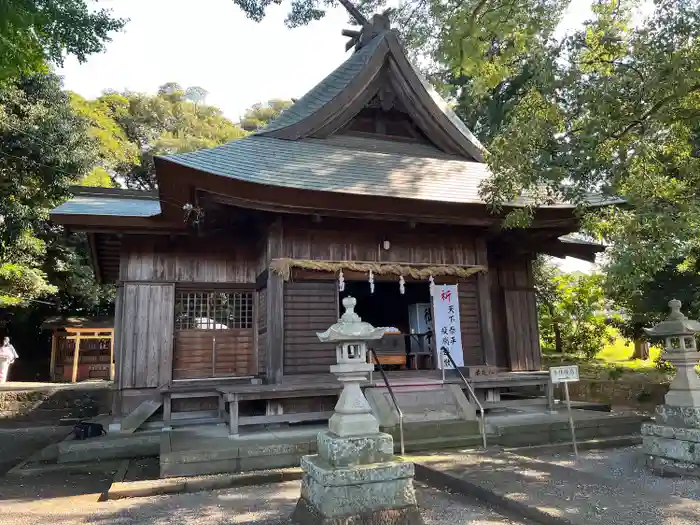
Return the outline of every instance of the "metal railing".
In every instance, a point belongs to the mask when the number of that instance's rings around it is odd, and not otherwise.
[[[399,405],[389,381],[374,349],[370,348],[368,349],[374,361],[372,364],[377,366],[389,393],[397,413],[399,421],[400,445],[401,456],[405,455],[404,435],[403,424],[404,415]],[[370,383],[372,383],[372,373],[370,376]]]
[[[482,437],[483,447],[486,448],[487,444],[485,420],[485,415],[483,407],[479,401],[473,389],[456,364],[449,351],[445,348],[442,348],[443,352],[450,362],[455,371],[457,372],[465,386],[466,386],[470,394],[480,411],[480,424]],[[443,372],[445,368],[443,363]]]

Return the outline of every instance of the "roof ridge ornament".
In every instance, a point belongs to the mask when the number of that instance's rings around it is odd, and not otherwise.
[[[350,38],[346,45],[346,51],[354,47],[356,52],[378,35],[390,30],[390,21],[389,17],[394,9],[388,8],[379,14],[374,14],[369,21],[350,0],[339,0],[351,16],[361,26],[360,30],[343,29],[342,34]]]

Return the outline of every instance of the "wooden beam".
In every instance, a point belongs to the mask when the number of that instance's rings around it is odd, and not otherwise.
[[[407,222],[412,216],[408,214],[398,214],[384,213],[377,209],[371,212],[356,212],[349,210],[341,210],[322,207],[313,207],[272,203],[211,193],[213,200],[219,203],[244,208],[255,209],[268,212],[298,215],[310,215],[318,214],[329,217],[336,217],[398,222]],[[483,218],[470,217],[466,215],[444,217],[436,216],[422,215],[414,218],[424,223],[437,224],[442,224],[446,223],[470,226],[487,227],[500,223],[500,218],[496,216],[487,216]]]
[[[55,365],[57,349],[58,342],[57,331],[53,329],[51,339],[51,348],[50,371],[50,379],[52,382],[55,381]]]
[[[100,340],[109,339],[113,336],[109,335],[89,335],[79,334],[74,336],[66,336],[65,339],[70,340]]]
[[[79,335],[75,337],[75,346],[73,359],[72,376],[71,382],[76,384],[78,375],[78,368],[80,353],[79,355],[80,348],[81,336]]]
[[[95,334],[100,333],[112,333],[114,330],[114,328],[95,328],[73,327],[64,327],[63,330],[69,333],[91,333]]]

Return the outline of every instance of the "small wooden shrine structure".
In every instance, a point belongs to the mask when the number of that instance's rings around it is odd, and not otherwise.
[[[50,377],[52,382],[75,382],[91,379],[114,380],[114,318],[54,317],[45,320],[42,325],[43,329],[52,331],[51,342]]]
[[[315,335],[337,321],[341,300],[348,294],[358,298],[358,313],[372,325],[391,327],[386,349],[377,348],[396,373],[419,379],[439,375],[430,313],[433,288],[456,283],[460,315],[454,324],[461,337],[460,360],[468,367],[493,370],[518,379],[514,372],[539,372],[541,362],[531,261],[537,253],[593,259],[603,247],[571,240],[565,236],[580,229],[575,207],[562,201],[537,209],[529,229],[501,230],[502,216],[492,214],[479,196],[480,184],[490,176],[482,145],[408,60],[398,37],[382,14],[367,20],[360,16],[361,31],[352,33],[352,51],[347,60],[267,127],[247,137],[215,148],[155,158],[157,192],[84,187],[50,214],[53,220],[73,230],[87,232],[96,274],[100,280],[117,284],[115,331],[117,413],[127,413],[144,400],[162,399],[167,413],[185,410],[195,396],[212,398],[209,407],[216,414],[218,392],[244,383],[249,421],[277,421],[312,410],[322,413],[336,401],[326,402],[315,385],[333,380],[328,371],[335,358],[334,345],[321,342]],[[527,205],[525,198],[509,204],[504,211]],[[608,204],[596,196],[590,206]]]

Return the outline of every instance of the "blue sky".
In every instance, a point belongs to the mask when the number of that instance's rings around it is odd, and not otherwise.
[[[347,14],[343,8],[332,9],[324,19],[301,28],[287,29],[283,22],[289,5],[271,6],[263,23],[249,21],[231,0],[102,0],[97,5],[111,9],[116,16],[130,19],[123,32],[116,34],[104,53],[92,56],[83,65],[70,57],[58,72],[64,77],[64,87],[89,98],[97,97],[106,88],[147,92],[155,92],[160,85],[171,80],[185,86],[199,85],[209,91],[207,103],[220,107],[229,118],[236,120],[254,103],[274,98],[300,97],[344,60],[346,39],[339,32],[349,27]],[[583,21],[588,13],[589,0],[574,0],[563,25],[567,28]]]

